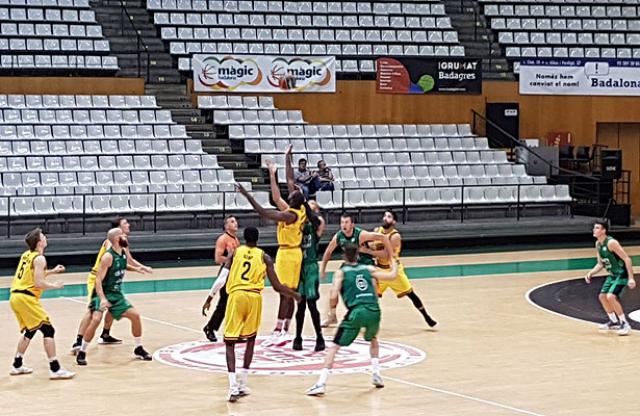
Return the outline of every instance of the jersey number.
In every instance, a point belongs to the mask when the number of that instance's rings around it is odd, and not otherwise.
[[[251,268],[251,264],[249,261],[245,261],[242,266],[245,268],[245,269],[241,275],[241,279],[244,280],[248,281],[249,279],[247,276],[247,275]]]
[[[24,273],[27,266],[27,263],[25,262],[23,262],[21,266],[17,277],[18,279],[22,279]]]

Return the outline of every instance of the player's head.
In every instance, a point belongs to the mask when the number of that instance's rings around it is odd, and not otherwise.
[[[122,229],[118,227],[109,230],[107,234],[107,238],[114,248],[118,249],[119,248],[124,248],[128,247],[128,240],[126,235]]]
[[[259,232],[257,228],[253,227],[248,227],[244,229],[244,237],[245,243],[249,246],[256,246],[258,242],[259,236]]]
[[[357,263],[359,250],[358,246],[354,244],[347,244],[349,245],[345,245],[343,249],[344,253],[344,258],[347,263]]]
[[[388,229],[394,226],[397,222],[397,214],[394,212],[390,210],[386,210],[384,213],[383,218],[382,225],[384,229]]]
[[[295,190],[289,194],[288,197],[288,204],[291,208],[298,209],[303,205],[305,198],[304,199],[304,194],[298,190]]]
[[[225,218],[224,223],[224,231],[228,232],[229,233],[236,233],[238,230],[238,223],[236,217],[232,215],[230,215]]]
[[[36,228],[31,231],[25,236],[25,241],[30,251],[39,251],[43,252],[47,245],[47,239],[41,228]]]
[[[298,167],[300,171],[304,171],[306,169],[307,165],[307,160],[304,158],[302,158],[298,160]]]
[[[350,235],[353,231],[355,227],[355,221],[353,217],[353,215],[346,213],[341,216],[340,223],[340,227],[343,233],[349,234]]]
[[[125,217],[119,216],[114,219],[111,224],[112,229],[113,228],[120,228],[126,236],[130,233],[130,225],[128,221]]]
[[[315,213],[320,213],[320,207],[316,200],[310,200],[308,201],[307,201],[309,208]]]
[[[595,238],[599,238],[608,234],[609,228],[609,223],[608,219],[599,219],[594,222],[593,231],[593,235]]]

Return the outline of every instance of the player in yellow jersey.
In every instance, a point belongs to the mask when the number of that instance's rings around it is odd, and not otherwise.
[[[47,238],[39,227],[26,234],[25,241],[29,249],[22,254],[11,285],[9,302],[23,334],[19,341],[10,375],[30,374],[34,370],[23,365],[23,357],[32,339],[38,330],[42,332],[44,339],[44,348],[48,358],[50,370],[49,379],[71,379],[75,374],[61,367],[56,357],[56,351],[54,338],[55,330],[47,313],[39,301],[43,291],[48,290],[62,289],[64,285],[61,281],[47,282],[46,277],[51,274],[63,273],[65,269],[63,265],[57,265],[54,269],[48,270],[44,252],[47,246]]]
[[[244,195],[262,218],[277,222],[277,232],[278,250],[275,261],[275,270],[283,285],[295,290],[298,288],[303,259],[302,245],[304,225],[307,219],[303,193],[296,189],[288,195],[287,201],[279,205],[277,210],[268,210],[258,204],[255,200],[241,185],[237,185],[238,191]],[[285,296],[280,296],[280,301],[277,324],[267,344],[281,345],[287,342],[289,324],[294,314],[295,304],[292,299]]]
[[[394,253],[394,258],[398,263],[398,271],[397,276],[394,280],[380,281],[378,285],[378,294],[380,298],[387,289],[391,289],[395,294],[399,298],[407,296],[422,315],[429,327],[435,329],[437,323],[428,313],[421,300],[415,292],[406,274],[403,266],[400,261],[400,256],[402,241],[401,235],[395,227],[397,220],[397,215],[392,211],[388,210],[384,212],[382,226],[376,228],[374,232],[386,235],[390,240]],[[374,250],[376,261],[376,266],[382,269],[389,269],[391,262],[386,251],[381,243],[375,242],[370,243]]]
[[[228,257],[212,289],[214,294],[226,285],[228,300],[225,316],[224,340],[226,345],[226,357],[230,390],[228,400],[233,403],[243,396],[248,395],[250,391],[247,386],[247,377],[253,356],[256,336],[260,326],[262,307],[262,298],[261,293],[264,287],[264,279],[266,275],[276,292],[298,302],[301,298],[297,292],[281,284],[276,273],[272,259],[257,246],[259,231],[254,227],[247,227],[244,231],[245,244],[237,248],[232,255]],[[236,376],[235,355],[235,345],[240,342],[246,342],[243,366],[238,380]]]
[[[101,246],[95,262],[87,278],[87,286],[88,302],[90,302],[94,291],[97,273],[102,257],[112,245],[106,238]],[[91,311],[87,310],[80,323],[78,329],[77,338],[71,349],[72,354],[76,354],[79,351],[83,341],[84,333],[91,320]],[[105,314],[103,330],[99,342],[102,344],[120,344],[122,341],[110,335],[110,329],[114,320],[110,313]],[[120,228],[127,238],[130,232],[130,225],[125,217],[116,217],[111,224],[111,228]],[[138,268],[143,273],[147,274],[152,273],[152,268],[144,265],[134,259],[130,252],[130,247],[126,248],[128,263],[132,266]]]

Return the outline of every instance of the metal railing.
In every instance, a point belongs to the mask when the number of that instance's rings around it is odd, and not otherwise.
[[[80,218],[82,222],[82,234],[86,235],[86,223],[89,218],[120,214],[144,215],[153,216],[153,233],[157,232],[158,215],[167,214],[221,214],[222,219],[230,212],[252,211],[250,204],[242,197],[232,192],[219,191],[215,192],[201,192],[173,192],[139,193],[28,195],[7,195],[7,206],[5,212],[0,212],[0,219],[5,218],[7,222],[6,233],[7,238],[11,238],[11,225],[17,220],[46,220],[54,218]],[[359,215],[365,209],[379,209],[387,207],[401,208],[403,213],[403,223],[406,223],[410,208],[460,208],[460,222],[464,222],[465,211],[470,207],[489,206],[516,208],[516,219],[520,220],[522,210],[528,204],[537,204],[570,205],[570,214],[573,201],[523,200],[522,187],[535,186],[542,186],[546,184],[514,184],[460,185],[409,186],[386,188],[351,188],[347,187],[338,189],[341,194],[341,203],[322,208],[328,211],[340,210],[344,213],[349,210],[357,210]],[[81,208],[71,200],[71,209],[56,211],[19,213],[12,207],[16,199],[25,199],[52,198],[52,206],[56,198],[72,197],[81,200]],[[388,204],[364,205],[355,206],[348,203],[344,193],[353,190],[365,191],[369,190],[382,191],[402,191],[402,200],[395,200]],[[150,206],[139,208],[131,208],[131,201],[127,200],[128,207],[99,210],[94,210],[90,205],[91,199],[103,197],[127,197],[137,195],[151,197],[153,202]],[[465,201],[465,189],[486,187],[501,188],[516,188],[515,199],[511,201]],[[175,208],[167,206],[162,197],[169,195],[206,195],[218,195],[220,204],[212,207]],[[451,202],[444,201],[417,203],[411,203],[408,199],[408,193],[413,189],[450,189],[455,193]],[[235,203],[236,198],[242,198],[241,206]],[[456,194],[455,190],[459,190],[459,200]]]
[[[150,80],[150,60],[151,62],[150,52],[148,46],[142,37],[134,22],[133,18],[129,13],[126,6],[126,2],[122,0],[100,0],[99,4],[103,6],[109,6],[115,3],[120,5],[121,10],[119,24],[120,22],[120,34],[123,36],[129,36],[132,31],[135,36],[136,42],[137,70],[137,76],[141,78],[143,69],[142,58],[142,54],[146,54],[146,80]],[[131,30],[125,31],[125,27]]]

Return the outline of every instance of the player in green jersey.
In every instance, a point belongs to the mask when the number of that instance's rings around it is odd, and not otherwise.
[[[630,331],[630,326],[627,320],[620,302],[620,297],[626,286],[633,290],[636,285],[633,272],[632,261],[618,241],[608,235],[609,225],[608,220],[600,220],[595,222],[593,229],[593,235],[596,239],[596,248],[598,261],[596,265],[585,277],[586,282],[590,284],[592,276],[604,268],[608,273],[599,295],[599,299],[609,318],[608,322],[599,326],[599,330],[618,330],[618,335],[627,335]]]
[[[92,313],[90,324],[86,329],[80,350],[75,358],[78,365],[87,365],[86,354],[89,345],[95,334],[96,329],[100,324],[104,312],[108,310],[114,319],[118,320],[124,317],[131,321],[135,345],[134,353],[137,358],[147,361],[152,359],[151,355],[143,348],[141,340],[142,332],[141,318],[138,312],[127,300],[122,292],[122,284],[126,270],[142,271],[139,266],[129,265],[126,249],[129,243],[121,228],[114,228],[108,231],[107,238],[112,245],[101,258],[97,274],[96,283],[89,306]]]
[[[392,261],[390,270],[377,269],[373,266],[358,263],[359,246],[355,245],[348,245],[343,248],[345,262],[338,271],[334,273],[333,285],[331,289],[331,299],[337,299],[340,294],[348,310],[347,315],[341,323],[334,337],[334,345],[329,349],[325,358],[325,363],[318,380],[306,393],[313,396],[322,395],[326,390],[326,383],[330,370],[333,366],[336,355],[341,347],[349,346],[364,328],[364,339],[370,343],[372,382],[374,386],[380,388],[384,386],[379,367],[379,346],[377,338],[381,316],[376,287],[376,280],[393,280],[397,274],[397,261]],[[394,258],[390,244],[386,244],[390,258]]]
[[[344,250],[345,245],[353,244],[359,246],[359,256],[358,263],[364,265],[374,265],[375,262],[373,256],[375,251],[369,248],[367,243],[372,241],[385,242],[389,242],[388,237],[380,233],[376,233],[367,231],[355,226],[355,222],[353,216],[349,214],[342,214],[340,224],[340,229],[334,236],[328,245],[324,253],[320,269],[320,278],[325,281],[327,275],[326,271],[326,267],[333,253],[338,246]],[[337,305],[337,297],[335,303],[331,300],[329,313],[326,320],[322,322],[322,327],[328,327],[337,323],[337,318],[335,312]]]

